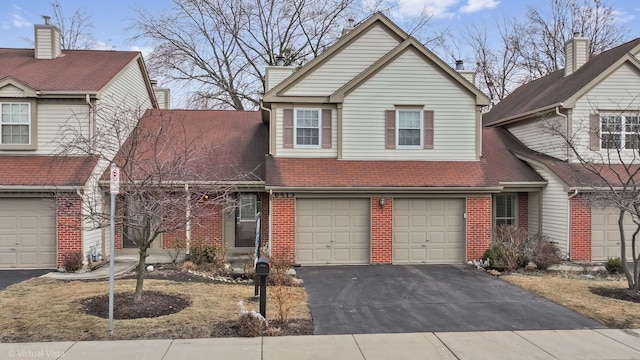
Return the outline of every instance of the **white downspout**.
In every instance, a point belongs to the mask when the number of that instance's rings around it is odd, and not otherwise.
[[[185,251],[186,255],[189,255],[191,235],[191,206],[190,208],[191,195],[189,189],[189,185],[185,183],[186,201],[186,216],[185,235],[186,247]]]
[[[93,150],[95,143],[94,138],[96,129],[95,128],[96,124],[95,123],[95,107],[91,102],[90,94],[86,94],[85,97],[86,104],[89,106],[89,138],[91,142],[91,147]]]
[[[272,217],[273,205],[272,207],[273,191],[269,189],[269,215],[268,219],[269,231],[269,257],[273,256],[272,255]]]
[[[559,109],[561,108],[558,105],[555,109],[556,116],[557,115],[565,119],[566,129],[565,128],[566,134],[566,138],[568,142],[571,138],[571,130],[568,116],[561,113]],[[566,157],[568,162],[571,162],[570,159],[572,156],[571,151],[567,143],[566,153]]]

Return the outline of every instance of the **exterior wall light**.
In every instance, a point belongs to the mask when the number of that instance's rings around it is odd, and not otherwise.
[[[382,209],[384,207],[385,203],[385,198],[383,197],[382,196],[379,200],[379,205]]]

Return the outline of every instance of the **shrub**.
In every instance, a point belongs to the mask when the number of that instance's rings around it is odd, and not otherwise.
[[[498,262],[501,257],[500,251],[499,251],[498,247],[494,246],[492,246],[486,250],[481,259],[481,260],[486,262],[487,260],[489,263],[490,267],[494,267]]]
[[[176,238],[178,239],[173,239],[171,245],[171,249],[168,249],[167,252],[173,264],[176,265],[178,262],[181,254],[185,251],[186,247],[186,242],[185,240],[181,238]]]
[[[605,264],[605,268],[608,273],[613,274],[622,274],[624,271],[623,267],[623,263],[620,257],[615,257],[617,258],[608,258]]]
[[[237,304],[239,309],[238,328],[238,335],[244,337],[252,337],[261,336],[268,327],[268,323],[266,319],[259,313],[255,312],[254,310],[248,311],[242,301]]]
[[[293,277],[288,273],[291,266],[291,262],[279,254],[270,259],[270,273],[267,279],[269,285],[279,285],[290,286],[294,285]]]
[[[537,235],[534,239],[531,259],[539,270],[547,271],[550,266],[562,263],[562,258],[560,248],[554,243],[549,241],[547,236],[542,235]]]
[[[66,272],[74,272],[81,269],[83,265],[83,257],[81,251],[69,251],[64,254],[64,267]]]
[[[188,260],[192,262],[197,265],[211,264],[215,265],[215,268],[220,269],[224,268],[226,248],[224,246],[216,244],[209,244],[202,243],[191,246],[189,254]]]
[[[513,271],[526,266],[530,260],[531,254],[531,248],[528,233],[523,229],[508,225],[500,225],[495,229],[491,246],[496,254],[496,261],[492,266],[497,268],[501,268],[508,271]]]

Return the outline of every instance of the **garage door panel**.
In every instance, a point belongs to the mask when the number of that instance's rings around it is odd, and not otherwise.
[[[464,199],[394,199],[393,225],[393,263],[459,263],[464,262],[465,249],[464,244]],[[406,217],[410,218],[409,222],[403,221]]]
[[[296,216],[299,220],[304,217],[309,217],[313,219],[310,226],[308,220],[304,223],[298,220],[296,226],[296,262],[303,264],[331,264],[370,263],[370,237],[369,233],[370,199],[297,199],[296,204]],[[311,237],[313,241],[299,241],[302,232],[306,236]]]
[[[52,205],[53,201],[34,198],[1,198],[0,203],[0,268],[52,267],[56,267],[56,242],[55,211]]]
[[[606,261],[608,258],[621,257],[620,244],[621,243],[618,222],[618,210],[614,208],[592,208],[591,215],[592,226],[591,237],[591,257],[593,261]],[[631,237],[635,229],[635,225],[628,214],[624,217],[625,235],[627,242],[626,246],[627,258],[629,259],[631,255]]]

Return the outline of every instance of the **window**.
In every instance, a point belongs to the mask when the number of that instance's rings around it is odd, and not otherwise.
[[[240,195],[239,214],[239,221],[256,221],[256,216],[258,212],[258,207],[257,196],[253,194],[244,194]]]
[[[31,134],[30,123],[31,116],[30,111],[30,103],[0,103],[1,110],[0,113],[0,141],[2,145],[27,145],[31,144],[30,132]]]
[[[640,116],[637,114],[629,114],[625,115],[600,115],[601,129],[601,148],[606,149],[640,149],[640,143],[639,139],[640,129]]]
[[[320,147],[321,141],[320,137],[321,131],[320,109],[296,109],[295,114],[295,143],[297,147]]]
[[[423,129],[422,110],[397,110],[397,140],[398,148],[422,148],[422,139]]]
[[[495,213],[495,225],[516,225],[516,214],[515,210],[516,196],[513,194],[500,194],[495,196],[495,201],[494,205]]]

